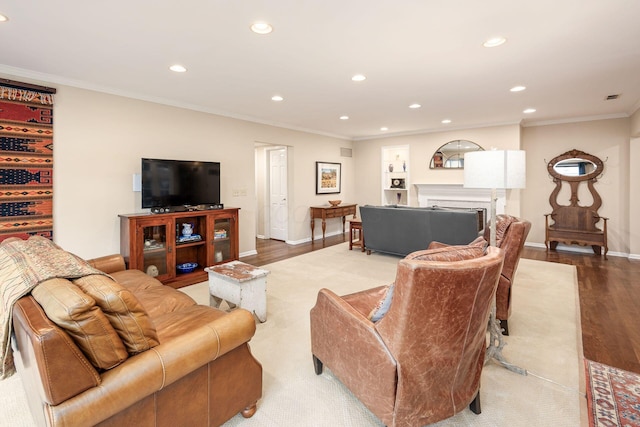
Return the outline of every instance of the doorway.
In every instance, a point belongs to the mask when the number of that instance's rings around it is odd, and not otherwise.
[[[268,172],[269,184],[268,188],[269,208],[269,238],[277,240],[286,241],[288,237],[288,187],[287,150],[285,146],[280,148],[267,150]]]

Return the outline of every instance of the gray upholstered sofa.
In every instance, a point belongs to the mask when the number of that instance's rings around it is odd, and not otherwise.
[[[481,234],[484,222],[482,209],[455,209],[432,207],[421,208],[417,207],[383,206],[377,206],[365,205],[360,208],[365,245],[368,254],[375,251],[404,256],[416,251],[426,249],[433,240],[451,245],[468,244]]]

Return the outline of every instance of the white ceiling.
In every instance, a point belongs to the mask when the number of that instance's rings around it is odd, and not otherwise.
[[[357,139],[377,136],[511,123],[530,124],[603,117],[627,117],[640,107],[640,0],[315,0],[195,0],[179,2],[164,0],[113,0],[98,2],[82,0],[13,1],[0,3],[0,12],[10,20],[0,24],[0,73],[59,84],[76,86],[333,136]],[[270,35],[256,35],[248,29],[255,20],[271,22],[275,30]],[[498,34],[508,38],[507,44],[494,48],[483,48],[483,41]],[[171,73],[167,67],[178,62],[188,68],[186,73]],[[351,77],[360,72],[368,78],[362,83],[351,82]],[[508,90],[517,84],[528,88],[516,94]],[[275,93],[285,97],[281,103],[270,101]],[[618,100],[604,101],[610,94],[621,94]],[[530,107],[538,109],[533,115],[521,112]],[[423,105],[418,109],[407,108],[413,102]],[[440,123],[445,117],[453,121],[447,125]]]

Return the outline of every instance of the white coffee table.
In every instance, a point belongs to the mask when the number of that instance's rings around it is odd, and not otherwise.
[[[204,268],[208,273],[209,280],[210,302],[211,306],[215,307],[219,307],[222,300],[227,301],[232,309],[236,305],[251,312],[257,317],[260,322],[265,322],[267,317],[266,304],[266,277],[270,272],[267,270],[260,268],[238,261],[233,261],[226,263]]]

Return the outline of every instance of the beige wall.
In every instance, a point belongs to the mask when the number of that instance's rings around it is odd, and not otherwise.
[[[630,254],[636,254],[636,259],[640,259],[640,222],[635,219],[640,218],[640,199],[638,191],[638,182],[640,182],[640,168],[636,165],[640,165],[640,110],[639,108],[631,118],[631,132],[632,138],[630,144],[629,163],[628,167],[630,172],[629,180],[630,184],[630,189],[628,196],[630,203],[630,212],[629,216],[630,220]]]
[[[532,222],[532,228],[527,241],[540,244],[544,243],[544,214],[550,212],[549,196],[555,186],[547,172],[546,163],[556,156],[572,149],[577,149],[596,156],[604,161],[604,173],[594,186],[602,198],[603,204],[599,211],[600,215],[610,218],[608,225],[608,238],[610,251],[628,254],[630,249],[630,230],[629,226],[630,210],[629,196],[632,190],[630,184],[629,161],[630,144],[629,119],[614,119],[531,127],[523,128],[523,148],[527,153],[527,188],[523,191],[522,204],[523,215]],[[591,201],[589,193],[584,191],[579,194],[581,205],[588,205]],[[633,190],[637,193],[637,185]]]
[[[413,184],[463,184],[463,170],[428,169],[432,156],[437,149],[447,142],[460,139],[469,140],[478,144],[485,149],[520,149],[520,125],[508,125],[482,128],[420,134],[364,140],[354,142],[354,156],[356,160],[357,201],[359,205],[381,203],[382,174],[383,170],[381,155],[382,148],[397,145],[409,145],[410,157],[408,168],[410,183],[410,205],[417,206],[417,193]],[[519,190],[509,191],[508,197],[509,203],[508,212],[514,215],[519,215]]]
[[[195,111],[82,89],[1,75],[6,78],[57,87],[54,117],[54,240],[64,248],[84,258],[90,258],[120,251],[118,214],[142,211],[140,193],[132,190],[132,175],[140,172],[140,157],[214,161],[221,161],[221,198],[226,207],[240,207],[240,252],[245,254],[255,252],[256,221],[258,205],[256,198],[255,142],[294,147],[290,175],[294,177],[290,199],[290,240],[302,241],[310,237],[308,207],[336,197],[315,195],[315,161],[343,162],[341,199],[350,200],[353,196],[353,167],[351,159],[340,158],[340,147],[352,147],[349,141],[243,121]],[[242,190],[247,196],[233,197],[234,190]],[[335,227],[331,223],[328,233]]]
[[[640,109],[638,109],[631,117],[631,135],[634,137],[640,137]]]
[[[119,252],[119,213],[140,212],[140,193],[132,192],[132,174],[140,172],[140,157],[148,157],[220,161],[222,165],[222,201],[227,206],[240,207],[240,253],[254,252],[257,223],[265,202],[257,197],[259,188],[264,185],[265,176],[256,175],[256,143],[288,146],[290,187],[289,202],[289,242],[298,243],[310,238],[308,206],[325,204],[331,198],[360,204],[380,204],[382,171],[381,150],[382,146],[405,145],[410,146],[410,183],[463,183],[463,172],[455,170],[430,170],[428,166],[432,153],[449,140],[464,139],[474,141],[486,149],[523,149],[527,151],[527,189],[508,193],[508,212],[532,220],[533,226],[527,243],[544,244],[543,214],[549,211],[548,196],[554,186],[546,172],[546,161],[574,147],[605,159],[605,174],[596,185],[604,201],[601,214],[610,217],[610,250],[640,257],[640,226],[631,220],[640,214],[637,184],[640,175],[631,166],[640,163],[640,112],[628,119],[614,119],[522,128],[518,125],[509,125],[373,139],[354,142],[234,119],[92,91],[38,81],[29,82],[58,87],[54,116],[54,225],[55,241],[63,247],[85,258]],[[342,193],[338,195],[315,195],[315,161],[342,162]],[[327,223],[327,234],[340,232],[339,220]],[[353,158],[340,157],[340,147],[353,148]],[[411,186],[411,205],[417,205],[415,189]],[[234,190],[243,190],[247,196],[233,197]],[[14,76],[0,75],[4,78],[27,81]]]
[[[604,200],[600,214],[610,218],[608,230],[610,251],[622,255],[630,254],[634,257],[640,257],[640,225],[632,224],[630,218],[637,218],[640,211],[637,182],[640,177],[640,172],[632,172],[631,165],[640,162],[640,137],[631,141],[630,128],[632,119],[621,118],[522,128],[518,125],[491,127],[357,141],[354,146],[358,204],[380,204],[382,166],[380,157],[382,146],[410,145],[410,183],[463,184],[463,172],[458,170],[430,170],[428,164],[433,153],[439,146],[451,140],[464,139],[474,141],[486,149],[524,149],[527,153],[527,187],[523,190],[508,191],[507,212],[528,219],[532,222],[532,229],[527,244],[544,246],[544,214],[550,211],[548,197],[555,186],[546,171],[546,162],[558,155],[575,148],[597,156],[605,160],[605,173],[595,186]],[[412,186],[411,205],[417,205],[416,191]],[[581,204],[590,203],[589,195],[581,193]],[[634,116],[637,123],[640,112]],[[572,250],[582,249],[573,245]]]

